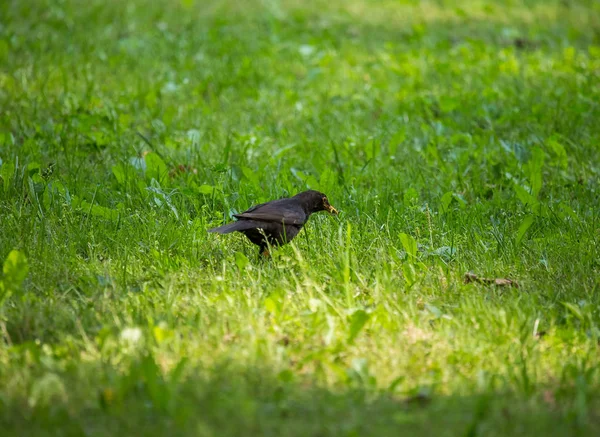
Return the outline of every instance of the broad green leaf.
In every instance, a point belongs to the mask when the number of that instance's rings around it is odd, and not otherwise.
[[[571,207],[564,203],[560,203],[558,207],[559,211],[559,216],[564,219],[564,218],[568,217],[574,221],[576,222],[580,222],[580,219],[575,212]]]
[[[170,372],[169,377],[171,384],[175,384],[175,385],[181,381],[183,374],[183,372],[189,360],[190,359],[186,357],[182,357],[177,364],[174,369]]]
[[[240,252],[236,252],[235,255],[235,262],[237,266],[240,270],[242,270],[248,267],[250,263],[246,255]]]
[[[429,304],[425,304],[425,308],[436,318],[440,318],[443,314],[441,310],[437,307],[433,305]]]
[[[169,400],[169,392],[168,387],[164,382],[164,377],[155,359],[152,354],[148,354],[142,359],[140,369],[143,380],[151,401],[156,408],[165,409]]]
[[[145,159],[135,156],[137,157],[131,157],[128,161],[129,165],[131,165],[134,169],[146,172],[147,166]]]
[[[96,204],[92,204],[86,200],[77,198],[77,196],[73,196],[73,207],[80,207],[83,213],[102,218],[114,221],[118,220],[119,216],[119,212],[116,210],[98,205]]]
[[[277,377],[279,381],[286,384],[294,381],[295,377],[295,373],[289,369],[286,369],[279,372]]]
[[[403,202],[405,206],[412,206],[418,203],[419,198],[419,194],[417,190],[411,187],[407,189],[406,190],[403,195]]]
[[[32,162],[27,165],[27,173],[30,177],[32,175],[40,172],[40,164],[36,162]]]
[[[272,314],[277,314],[279,311],[279,306],[277,302],[271,297],[267,297],[264,302],[264,304],[266,311]]]
[[[584,322],[584,317],[582,312],[580,308],[573,304],[568,302],[562,302],[562,305],[579,320]]]
[[[121,163],[116,165],[112,166],[112,172],[116,179],[119,184],[124,184],[126,179],[126,166]]]
[[[456,202],[458,205],[460,209],[465,209],[467,204],[466,200],[464,198],[461,194],[455,193],[453,193],[453,198]]]
[[[540,190],[542,186],[542,173],[545,155],[544,151],[541,148],[537,147],[532,150],[532,156],[528,162],[529,172],[529,177],[532,191],[531,195],[537,199]]]
[[[42,213],[42,209],[38,199],[38,188],[31,177],[27,177],[27,185],[29,192],[29,196],[32,202],[37,208],[40,213]]]
[[[390,384],[387,389],[387,391],[391,393],[395,391],[398,386],[406,380],[406,376],[402,375],[397,377],[390,383]]]
[[[404,249],[409,256],[413,258],[416,258],[417,252],[417,243],[415,239],[411,236],[407,234],[404,233],[400,233],[400,239]]]
[[[200,194],[211,195],[214,193],[215,189],[213,186],[204,184],[198,187],[197,190]]]
[[[3,269],[6,285],[12,288],[19,288],[27,275],[29,270],[28,262],[24,254],[17,250],[12,250],[4,261]]]
[[[367,160],[371,160],[377,157],[380,151],[380,146],[379,142],[373,139],[370,142],[364,146],[365,153],[366,157]]]
[[[152,152],[147,154],[146,154],[144,158],[146,163],[146,174],[151,178],[153,178],[160,182],[167,176],[168,172],[167,166],[161,157],[156,153]]]
[[[313,175],[308,175],[305,182],[307,187],[311,189],[321,189],[321,188],[318,181],[317,180]]]
[[[337,175],[328,167],[320,174],[319,183],[321,191],[329,195],[333,189],[336,184]]]
[[[396,154],[397,150],[401,147],[398,147],[403,144],[405,141],[407,137],[406,128],[401,128],[400,130],[395,133],[394,133],[389,142],[390,144],[390,154]],[[409,63],[405,64],[408,65],[412,65]],[[403,74],[405,74],[404,71]]]
[[[11,50],[10,51],[10,46],[8,42],[8,38],[6,39],[0,39],[0,61],[5,62]]]
[[[291,168],[290,170],[293,175],[300,181],[304,183],[306,181],[307,177],[308,176],[301,171],[294,168]]]
[[[415,268],[413,264],[409,262],[406,262],[402,264],[402,269],[403,275],[408,286],[411,287],[416,281],[416,272]]]
[[[513,186],[514,186],[515,191],[518,198],[524,205],[533,206],[537,203],[537,199],[529,193],[526,189],[519,185],[515,183]]]
[[[29,393],[28,404],[30,407],[43,406],[49,406],[58,399],[62,401],[66,400],[67,396],[67,391],[63,382],[57,374],[53,373],[47,373],[35,380],[31,386]]]
[[[348,340],[348,343],[352,343],[364,327],[370,318],[369,314],[363,310],[357,310],[353,312],[350,318],[350,328]]]
[[[76,195],[72,195],[71,198],[71,205],[73,208],[74,209],[80,208],[83,202],[83,199]]]
[[[11,161],[4,161],[0,167],[0,176],[3,180],[4,192],[8,192],[14,173],[15,169],[15,164]]]
[[[530,228],[534,221],[534,216],[532,215],[528,215],[523,221],[519,227],[517,233],[516,239],[516,243],[519,244],[522,240],[525,234],[529,228]]]
[[[116,210],[98,205],[93,205],[91,212],[92,215],[95,216],[107,219],[113,221],[114,221],[118,220],[119,214]]]
[[[242,167],[242,172],[245,178],[252,183],[253,186],[259,187],[260,185],[260,180],[258,174],[258,172],[251,169],[247,167]]]
[[[443,214],[447,213],[449,209],[449,207],[453,199],[453,193],[451,192],[446,192],[442,197],[440,200],[440,212]]]
[[[445,113],[453,111],[458,108],[461,102],[455,97],[453,96],[442,96],[439,100],[439,106],[441,111]]]
[[[173,337],[174,336],[174,332],[165,325],[158,325],[153,327],[153,335],[157,343],[160,344],[164,342],[166,340]]]
[[[554,155],[555,159],[557,163],[561,168],[566,169],[568,165],[568,159],[566,150],[564,146],[555,138],[550,138],[547,142],[548,146],[552,151]]]

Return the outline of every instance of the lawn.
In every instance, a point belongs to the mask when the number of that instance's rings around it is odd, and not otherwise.
[[[0,265],[0,428],[2,436],[398,436],[598,436],[600,432],[600,7],[599,1],[302,0],[5,0],[0,3]],[[243,236],[206,233],[254,204],[292,195],[308,188],[324,191],[341,215],[315,214],[295,241],[264,259]],[[468,271],[483,279],[510,278],[518,287],[464,281]]]

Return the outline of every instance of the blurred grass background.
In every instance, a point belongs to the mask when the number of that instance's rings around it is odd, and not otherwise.
[[[5,260],[0,302],[0,422],[7,435],[93,435],[177,433],[183,435],[384,435],[408,432],[417,435],[595,435],[599,432],[598,401],[599,272],[600,6],[596,1],[187,1],[8,1],[0,3],[0,259]],[[216,237],[205,232],[253,204],[309,188],[323,190],[342,213],[339,219],[315,215],[299,237],[264,263],[242,236]],[[518,290],[462,283],[467,270],[489,278],[510,277],[520,283]]]

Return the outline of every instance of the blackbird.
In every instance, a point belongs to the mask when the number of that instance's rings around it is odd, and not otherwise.
[[[268,245],[277,246],[290,242],[300,231],[312,213],[320,211],[327,211],[332,214],[338,214],[337,210],[330,204],[325,194],[314,190],[307,190],[292,197],[272,201],[254,206],[242,213],[233,215],[238,221],[211,229],[207,232],[226,234],[236,231],[242,232],[253,243],[259,246],[259,253],[268,255]]]

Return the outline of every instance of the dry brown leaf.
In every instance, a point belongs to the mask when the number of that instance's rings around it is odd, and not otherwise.
[[[470,283],[474,282],[489,285],[495,285],[499,287],[509,286],[513,287],[518,288],[519,286],[517,282],[513,280],[505,278],[484,278],[477,275],[471,272],[467,272],[465,275],[464,282],[466,283]]]
[[[176,177],[182,174],[187,173],[197,174],[197,169],[189,165],[179,164],[171,169],[169,172],[169,177],[172,178]]]
[[[548,389],[543,391],[543,401],[550,407],[554,408],[557,404],[555,396],[553,391],[552,391]]]
[[[223,336],[222,341],[224,343],[230,343],[236,341],[237,339],[238,338],[236,334],[231,333],[227,333]]]

